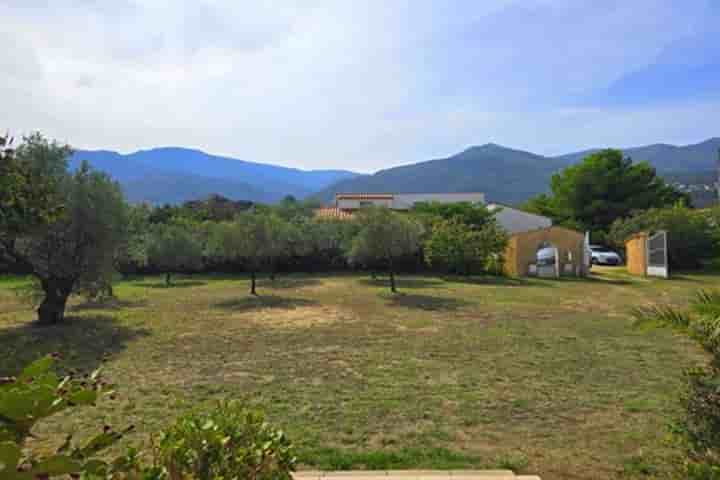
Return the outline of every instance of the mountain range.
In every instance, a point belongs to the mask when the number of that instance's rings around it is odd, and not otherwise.
[[[231,199],[272,203],[290,194],[298,198],[314,198],[329,204],[337,192],[356,193],[363,192],[374,193],[389,192],[406,193],[483,191],[491,201],[513,204],[519,203],[536,194],[548,191],[550,177],[556,172],[580,160],[598,148],[557,156],[544,156],[489,143],[481,146],[473,146],[453,156],[382,170],[370,175],[361,175],[345,170],[301,170],[211,155],[198,150],[170,147],[143,150],[125,155],[110,151],[77,151],[71,159],[70,168],[76,168],[84,159],[96,168],[107,172],[121,184],[129,200],[156,203],[178,203],[218,194]],[[625,155],[635,160],[647,160],[663,175],[672,178],[700,175],[707,177],[707,172],[714,172],[720,148],[720,138],[713,138],[700,143],[682,146],[660,144],[624,149]]]
[[[392,192],[399,193],[460,192],[483,191],[489,200],[509,204],[518,204],[537,194],[549,191],[550,177],[558,171],[581,160],[588,155],[601,149],[592,149],[559,156],[547,157],[490,143],[480,146],[472,147],[450,157],[401,166],[379,171],[372,175],[359,176],[342,180],[317,193],[315,197],[324,202],[331,202],[336,192],[353,193],[367,192],[372,193]],[[708,172],[715,172],[720,148],[720,138],[713,138],[700,143],[683,146],[660,144],[624,149],[624,155],[636,161],[647,160],[664,177],[706,176]]]
[[[304,198],[340,180],[357,176],[353,172],[338,170],[303,170],[253,162],[208,154],[199,150],[171,147],[165,147],[146,150],[141,150],[127,155],[105,150],[77,150],[70,159],[70,169],[76,169],[83,160],[89,162],[91,166],[109,174],[120,183],[127,197],[131,202],[168,203],[178,203],[207,197],[212,194],[218,194],[231,199],[270,203],[278,201],[287,195]]]

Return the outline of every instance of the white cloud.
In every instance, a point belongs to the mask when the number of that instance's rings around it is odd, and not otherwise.
[[[15,47],[0,59],[0,92],[8,128],[23,131],[36,129],[80,147],[130,150],[161,145],[188,146],[253,160],[310,168],[349,168],[366,171],[455,152],[468,145],[493,141],[546,153],[611,142],[625,145],[659,141],[683,141],[710,134],[697,124],[710,105],[648,106],[645,110],[575,109],[573,96],[602,87],[653,62],[670,45],[698,29],[708,28],[699,4],[642,0],[627,2],[498,0],[493,2],[415,0],[381,1],[336,0],[244,2],[222,1],[119,0],[111,2],[71,1],[0,0],[0,41]]]

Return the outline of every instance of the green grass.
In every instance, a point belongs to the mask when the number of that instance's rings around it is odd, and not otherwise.
[[[103,409],[87,409],[78,417],[59,416],[41,426],[39,448],[50,448],[62,440],[62,431],[82,431],[105,423],[119,426],[135,424],[137,433],[128,441],[141,442],[187,408],[230,397],[264,405],[271,419],[295,438],[303,468],[453,468],[509,468],[540,474],[544,480],[566,478],[628,478],[668,474],[677,451],[665,441],[669,417],[678,413],[676,400],[684,368],[705,361],[701,351],[691,341],[666,329],[645,331],[633,327],[632,308],[659,303],[685,305],[697,289],[711,289],[720,279],[715,274],[683,275],[671,281],[636,279],[619,270],[597,269],[600,273],[586,280],[447,279],[415,276],[399,278],[400,295],[390,295],[385,282],[355,275],[291,276],[259,281],[259,297],[248,296],[248,278],[225,275],[209,275],[180,278],[168,289],[160,276],[131,279],[115,285],[118,301],[97,305],[73,299],[66,325],[48,328],[33,327],[34,312],[17,296],[26,280],[0,276],[0,376],[10,374],[41,354],[58,351],[65,355],[68,366],[89,371],[104,362],[107,377],[119,386],[120,397]]]

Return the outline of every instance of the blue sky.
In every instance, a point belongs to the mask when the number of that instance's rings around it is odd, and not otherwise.
[[[0,0],[0,41],[15,48],[0,58],[0,93],[8,129],[21,133],[36,129],[81,148],[100,148],[124,151],[167,145],[187,146],[246,159],[306,168],[342,168],[367,171],[449,155],[475,144],[492,142],[549,155],[598,146],[632,146],[657,142],[685,144],[720,135],[720,2],[713,0],[566,0],[405,0],[199,1],[161,0],[97,2],[88,0]]]

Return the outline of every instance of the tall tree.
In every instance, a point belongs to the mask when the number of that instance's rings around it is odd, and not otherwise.
[[[67,157],[71,151],[69,147],[48,141],[38,134],[23,139],[10,163],[4,162],[4,168],[13,172],[11,194],[4,193],[0,232],[0,253],[27,267],[37,279],[37,286],[42,290],[43,298],[38,309],[38,319],[40,324],[53,324],[63,321],[68,297],[74,292],[96,288],[99,283],[108,282],[113,270],[113,256],[125,233],[126,206],[119,186],[104,174],[93,171],[85,162],[75,174],[67,173]]]
[[[369,267],[381,263],[387,267],[390,278],[391,291],[396,293],[395,266],[397,259],[415,254],[419,251],[423,229],[421,225],[412,217],[397,213],[383,207],[379,208],[366,208],[359,217],[361,228],[358,234],[353,240],[348,256],[353,261]]]
[[[528,207],[538,209],[541,214],[550,215],[559,223],[587,230],[607,233],[611,225],[616,219],[628,217],[632,212],[657,207],[669,206],[681,200],[688,202],[687,196],[679,192],[663,180],[647,162],[633,163],[631,159],[625,158],[620,150],[606,149],[588,156],[581,162],[566,169],[552,177],[551,184],[552,195],[529,202]]]
[[[147,252],[148,263],[164,272],[166,285],[171,285],[171,274],[185,271],[194,271],[202,267],[202,245],[188,228],[183,225],[173,224],[157,225],[153,230],[148,241]]]

